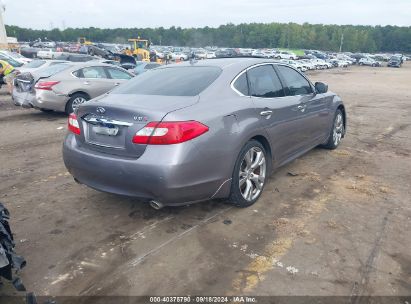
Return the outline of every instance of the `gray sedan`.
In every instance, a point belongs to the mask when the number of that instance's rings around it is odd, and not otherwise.
[[[268,60],[249,58],[207,60],[167,66],[148,71],[105,95],[83,104],[69,118],[69,132],[64,142],[63,153],[65,165],[77,181],[101,191],[147,199],[153,207],[158,209],[166,205],[181,205],[213,199],[227,199],[238,207],[246,207],[255,203],[261,195],[271,171],[278,168],[319,145],[329,149],[336,149],[345,134],[346,114],[341,98],[328,90],[324,83],[313,84],[301,73],[288,65]]]

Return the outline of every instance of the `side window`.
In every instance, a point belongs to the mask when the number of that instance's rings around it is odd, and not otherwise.
[[[131,79],[131,76],[123,71],[119,70],[120,69],[111,68],[107,68],[107,70],[109,74],[110,78],[115,79]]]
[[[247,79],[247,73],[243,73],[240,77],[239,76],[235,82],[234,81],[233,87],[242,94],[246,96],[249,96],[249,91]]]
[[[73,72],[72,71],[72,75],[78,78],[84,78],[81,70],[78,70]]]
[[[269,98],[280,97],[284,97],[284,91],[280,81],[272,65],[263,65],[250,69],[247,73],[250,89],[251,96]]]
[[[102,79],[107,78],[106,74],[103,67],[87,67],[82,69],[82,73],[84,78]]]
[[[287,89],[286,87],[287,95],[289,96],[304,95],[313,93],[312,89],[308,81],[300,74],[291,68],[285,66],[279,65],[278,68],[286,83]]]

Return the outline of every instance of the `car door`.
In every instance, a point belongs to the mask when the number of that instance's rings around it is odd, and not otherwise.
[[[261,124],[266,130],[269,135],[274,156],[278,165],[286,161],[291,157],[299,144],[301,135],[299,131],[303,125],[301,121],[301,113],[297,108],[300,102],[298,97],[292,96],[286,96],[284,88],[272,64],[263,64],[252,68],[247,71],[247,77],[249,85],[251,98],[255,107],[256,114]]]
[[[109,79],[108,75],[105,70],[103,66],[88,66],[90,67],[85,67],[77,71],[73,72],[74,76],[78,77],[79,81],[77,87],[74,89],[77,91],[83,91],[87,93],[91,97],[89,98],[94,98],[103,94],[104,94],[113,88],[112,79]]]
[[[301,124],[298,129],[300,142],[297,146],[297,150],[309,148],[317,144],[326,137],[329,131],[328,124],[330,120],[330,112],[333,95],[327,93],[323,94],[317,94],[313,86],[306,77],[296,70],[288,66],[282,65],[277,65],[276,68],[281,79],[285,87],[286,96],[293,96],[298,103],[298,105],[295,110],[299,113],[299,120]]]
[[[108,75],[111,82],[112,88],[113,88],[123,83],[132,78],[132,76],[126,72],[120,69],[113,67],[106,67],[106,70]]]

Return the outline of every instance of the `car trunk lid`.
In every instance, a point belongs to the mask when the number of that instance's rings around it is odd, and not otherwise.
[[[157,121],[161,121],[169,113],[192,105],[198,102],[199,96],[188,97],[172,96],[159,96],[116,94],[108,94],[90,101],[80,106],[77,111],[77,118],[80,124],[81,134],[77,139],[82,148],[92,150],[103,153],[107,153],[124,157],[137,158],[143,154],[146,148],[145,144],[135,144],[131,141],[136,133],[150,122]]]

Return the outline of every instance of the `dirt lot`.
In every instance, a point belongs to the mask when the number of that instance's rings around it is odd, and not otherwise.
[[[11,224],[16,236],[17,250],[29,262],[21,275],[27,288],[39,295],[228,295],[236,294],[255,295],[343,295],[355,298],[361,295],[411,295],[411,186],[411,89],[411,63],[400,69],[355,67],[313,73],[310,78],[327,82],[331,90],[340,94],[346,104],[348,115],[348,133],[340,148],[334,151],[316,149],[274,173],[259,202],[248,209],[238,209],[220,202],[209,202],[187,207],[167,208],[157,211],[134,199],[101,193],[75,183],[66,171],[62,161],[61,147],[66,127],[66,115],[19,109],[13,106],[3,89],[0,93],[0,199],[9,209],[12,215]]]

